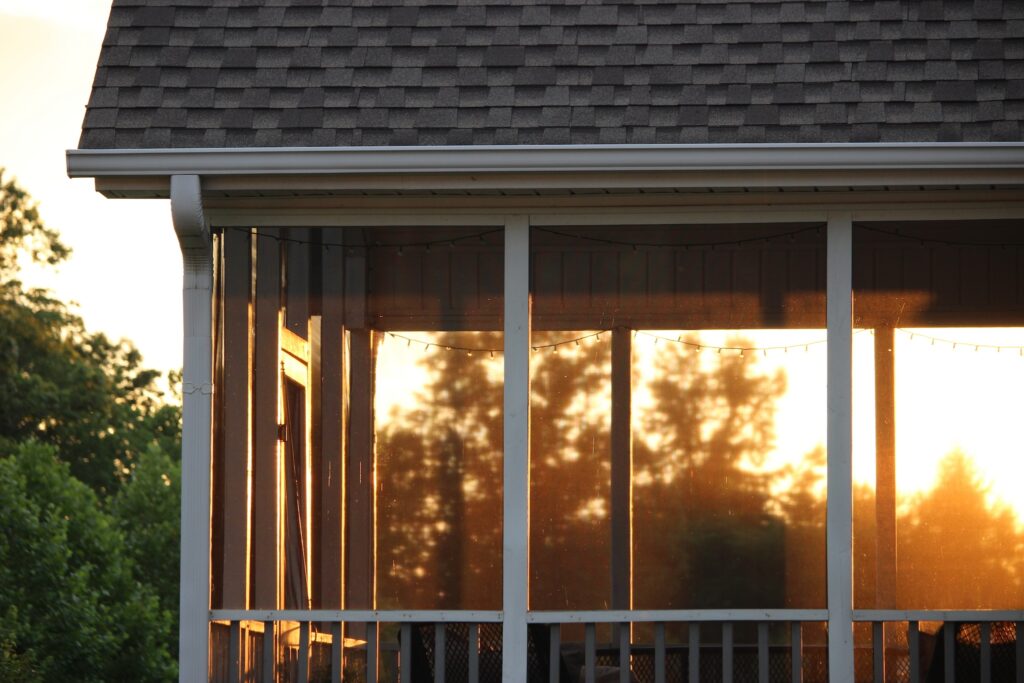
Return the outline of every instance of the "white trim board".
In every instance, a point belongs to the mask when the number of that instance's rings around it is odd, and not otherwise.
[[[778,170],[1024,168],[1024,143],[1002,143],[888,143],[716,145],[576,145],[558,146],[536,145],[512,146],[291,148],[244,148],[68,150],[67,157],[68,175],[74,177],[161,175],[177,174],[228,175],[375,173],[522,173],[596,171],[692,171],[746,169]]]
[[[818,186],[1010,185],[1024,183],[1024,143],[851,143],[843,144],[681,145],[618,145],[399,147],[69,150],[66,155],[68,176],[98,178],[101,191],[116,196],[119,192],[165,196],[165,178],[175,174],[194,174],[211,181],[208,191],[222,181],[229,192],[285,190],[323,193],[335,188],[416,191],[438,187],[484,189],[521,188],[735,187]]]

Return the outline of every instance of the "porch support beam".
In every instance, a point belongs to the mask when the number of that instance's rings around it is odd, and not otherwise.
[[[255,331],[253,397],[253,461],[252,492],[253,500],[262,502],[252,507],[253,586],[252,605],[260,609],[275,609],[282,605],[279,587],[280,581],[280,496],[278,452],[279,333],[279,313],[281,294],[280,252],[275,229],[261,229],[256,238],[256,279],[254,303]]]
[[[829,678],[830,683],[842,683],[854,680],[852,576],[852,248],[852,221],[849,214],[835,214],[828,217],[827,252],[827,323],[828,335],[827,368],[827,582]]]
[[[346,474],[347,494],[346,520],[349,545],[346,550],[345,607],[351,609],[373,609],[375,605],[374,576],[375,570],[375,546],[374,511],[375,507],[373,437],[373,345],[372,332],[367,329],[352,329],[350,337],[350,354],[351,366],[348,470]]]
[[[876,562],[875,607],[879,609],[894,609],[897,605],[897,590],[896,467],[895,432],[895,396],[894,329],[892,325],[875,327],[874,347],[875,363],[876,462],[875,508],[876,524]]]
[[[181,512],[181,563],[179,647],[179,682],[190,683],[208,680],[210,583],[210,516],[212,373],[212,255],[210,235],[203,213],[200,179],[197,175],[172,176],[170,183],[172,221],[182,251],[184,271],[183,287],[184,335],[183,362],[183,409]]]
[[[221,348],[227,349],[222,358],[223,369],[219,389],[221,398],[218,411],[224,441],[218,446],[217,457],[221,462],[217,470],[216,495],[221,497],[219,510],[223,511],[221,547],[223,577],[216,577],[217,593],[224,608],[244,608],[249,606],[250,513],[251,429],[249,408],[252,390],[251,363],[252,303],[251,298],[252,274],[250,234],[232,229],[223,233],[224,254],[220,269],[223,284],[222,307],[224,343]]]
[[[321,439],[322,455],[320,476],[321,498],[321,606],[325,608],[340,608],[344,605],[343,558],[344,542],[345,458],[348,412],[347,378],[348,355],[345,345],[344,318],[344,255],[337,249],[326,249],[323,254],[322,271],[321,337],[320,374],[314,374],[314,382],[319,381],[321,388]]]
[[[616,327],[612,334],[611,383],[612,396],[611,401],[611,572],[612,608],[618,610],[628,610],[632,608],[632,467],[631,401],[631,353],[632,331],[625,327]]]
[[[504,453],[503,530],[503,639],[502,679],[504,683],[520,683],[526,678],[527,644],[529,497],[529,444],[530,388],[529,365],[531,322],[529,279],[529,222],[525,216],[509,216],[505,225],[504,294]]]
[[[345,525],[348,543],[344,550],[344,606],[350,609],[371,609],[375,606],[376,534],[374,527],[375,492],[373,484],[374,463],[373,440],[373,336],[367,325],[366,299],[367,294],[365,253],[357,253],[344,257],[344,309],[345,323],[349,329],[349,379],[348,454],[345,478]],[[362,637],[365,633],[363,624],[352,624],[345,629],[354,637]]]

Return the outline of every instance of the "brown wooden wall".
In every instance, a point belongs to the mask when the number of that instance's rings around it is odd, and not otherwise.
[[[1024,324],[1024,223],[1019,221],[953,222],[924,223],[876,223],[857,225],[854,234],[853,282],[855,297],[855,324],[864,327],[892,326],[1016,326]]]
[[[212,605],[227,608],[275,608],[283,606],[281,542],[280,413],[279,405],[282,382],[281,347],[289,332],[306,341],[308,373],[304,389],[312,395],[308,465],[313,473],[313,489],[301,493],[310,500],[312,513],[306,539],[312,550],[310,598],[313,607],[339,608],[343,605],[344,452],[349,424],[344,253],[341,249],[330,253],[310,242],[319,237],[319,231],[270,229],[255,231],[230,229],[216,236],[215,367],[212,538]],[[291,434],[304,434],[305,429],[290,429]]]

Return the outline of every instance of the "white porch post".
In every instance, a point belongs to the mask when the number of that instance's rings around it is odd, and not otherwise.
[[[182,251],[184,272],[183,295],[184,320],[182,461],[179,662],[179,682],[192,683],[208,680],[208,667],[210,568],[210,484],[212,368],[212,251],[210,237],[203,214],[200,181],[197,175],[177,175],[171,177],[170,188],[172,218]]]
[[[827,235],[827,445],[828,464],[827,485],[827,580],[829,683],[846,683],[854,679],[854,662],[852,620],[852,413],[852,223],[849,214],[829,215]]]
[[[502,679],[504,683],[522,683],[526,678],[527,652],[528,558],[529,502],[529,374],[531,319],[529,284],[529,223],[525,216],[515,216],[507,218],[505,226],[504,297],[504,432],[503,537],[503,640]]]

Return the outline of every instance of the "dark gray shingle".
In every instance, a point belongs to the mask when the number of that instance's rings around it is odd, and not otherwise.
[[[1014,0],[927,0],[910,4],[894,0],[783,0],[688,2],[642,5],[625,0],[586,0],[571,4],[549,0],[506,0],[499,3],[368,0],[328,3],[317,0],[114,0],[79,146],[84,148],[486,144],[1024,140],[1024,4]]]

